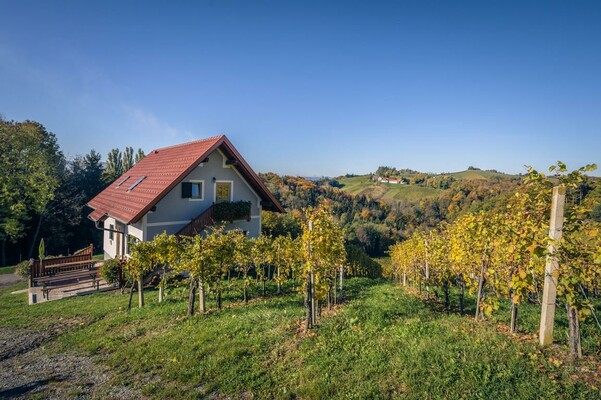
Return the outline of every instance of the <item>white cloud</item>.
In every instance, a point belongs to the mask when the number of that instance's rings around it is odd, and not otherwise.
[[[152,113],[138,106],[124,105],[123,109],[132,125],[132,130],[139,134],[143,135],[145,139],[152,139],[150,145],[162,146],[175,144],[196,139],[190,131],[178,129],[168,123],[163,121]]]

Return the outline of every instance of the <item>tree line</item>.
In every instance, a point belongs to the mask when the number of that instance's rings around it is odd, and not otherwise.
[[[283,205],[292,213],[309,206],[314,206],[323,198],[331,201],[333,211],[344,228],[347,242],[372,257],[385,256],[389,246],[400,240],[408,238],[416,231],[432,229],[444,221],[451,222],[463,214],[498,208],[507,196],[523,184],[522,179],[516,178],[481,180],[464,180],[452,182],[449,188],[441,192],[437,197],[414,200],[388,201],[373,199],[365,195],[350,195],[340,188],[341,184],[337,180],[326,178],[314,181],[300,177],[282,176],[272,173],[260,174],[270,190]],[[296,229],[290,220],[279,220],[273,223],[276,230],[281,228]],[[267,220],[267,226],[277,217]]]
[[[140,148],[136,154],[130,146],[122,152],[118,149],[111,150],[105,163],[101,162],[103,157],[93,149],[87,155],[78,155],[68,160],[59,147],[56,136],[39,123],[34,121],[17,122],[0,119],[0,230],[1,252],[0,262],[3,267],[33,257],[43,237],[47,253],[55,255],[70,253],[91,243],[98,249],[102,248],[102,235],[86,217],[90,211],[85,204],[136,162],[145,155]]]

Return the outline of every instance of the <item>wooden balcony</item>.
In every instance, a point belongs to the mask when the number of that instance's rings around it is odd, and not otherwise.
[[[250,221],[251,202],[239,201],[241,202],[223,202],[214,204],[193,219],[176,234],[178,235],[193,236],[201,232],[209,226],[214,225],[219,222],[227,222],[231,223],[236,220],[245,220]]]

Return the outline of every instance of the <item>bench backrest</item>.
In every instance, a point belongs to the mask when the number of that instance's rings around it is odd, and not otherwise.
[[[92,263],[88,264],[82,264],[79,262],[92,261],[93,249],[93,245],[91,244],[87,247],[78,251],[73,255],[46,259],[42,260],[35,260],[31,266],[30,283],[32,286],[34,283],[34,279],[40,277],[58,273],[86,269],[92,266]],[[77,265],[65,265],[63,264],[78,263]]]

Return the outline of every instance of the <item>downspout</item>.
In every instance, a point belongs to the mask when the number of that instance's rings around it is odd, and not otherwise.
[[[128,236],[125,232],[103,227],[100,226],[100,220],[96,221],[95,222],[94,220],[96,229],[115,233],[120,234],[122,235],[121,252],[121,256],[124,257],[125,255],[125,242]]]

